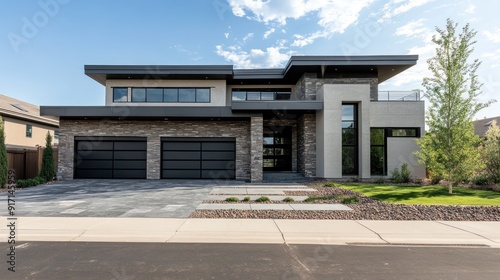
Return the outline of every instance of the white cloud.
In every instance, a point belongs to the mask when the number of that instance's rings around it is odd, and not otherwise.
[[[318,24],[321,28],[321,30],[308,34],[303,35],[299,34],[293,35],[298,39],[291,45],[302,47],[312,43],[315,40],[319,38],[326,38],[335,33],[343,33],[346,29],[357,21],[361,10],[373,2],[375,0],[353,0],[349,1],[331,0],[266,0],[228,0],[234,15],[241,17],[246,17],[266,24],[275,23],[282,26],[286,24],[288,19],[298,19],[305,16],[310,13],[317,13],[319,19]]]
[[[497,28],[496,30],[492,32],[488,31],[484,31],[483,33],[489,40],[493,42],[498,43],[500,42],[500,28]]]
[[[424,19],[418,19],[420,20],[411,21],[408,23],[396,29],[395,34],[395,35],[399,36],[412,37],[418,37],[428,32],[428,28],[426,28],[422,23],[426,20]]]
[[[384,21],[392,18],[398,15],[405,13],[414,8],[419,7],[428,3],[435,0],[391,0],[391,1],[385,4],[383,8],[384,13],[380,21]]]
[[[263,38],[266,39],[273,33],[275,32],[275,28],[271,28],[269,29],[263,34]]]
[[[226,39],[229,38],[230,33],[229,35],[229,33],[224,33],[224,35]]]
[[[287,51],[283,44],[285,42],[280,42],[277,46],[269,47],[264,50],[260,49],[253,49],[248,52],[241,49],[241,46],[230,46],[226,49],[220,45],[216,45],[216,53],[227,61],[231,62],[237,68],[274,68],[282,66],[294,52],[292,51]]]
[[[253,38],[254,34],[252,33],[248,33],[248,34],[244,36],[242,40],[243,40],[243,43],[246,43],[249,39]]]
[[[467,14],[471,14],[475,13],[476,7],[475,5],[471,4],[466,8],[465,13]]]

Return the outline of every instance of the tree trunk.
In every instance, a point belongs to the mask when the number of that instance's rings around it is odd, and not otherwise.
[[[448,181],[448,190],[449,194],[450,194],[454,193],[452,191],[452,182],[450,181]]]

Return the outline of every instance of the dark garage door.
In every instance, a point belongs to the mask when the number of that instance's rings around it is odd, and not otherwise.
[[[146,151],[147,143],[145,137],[75,137],[75,163],[74,178],[113,179],[146,179],[146,161],[147,155]]]
[[[162,138],[162,178],[167,179],[235,179],[235,138]]]

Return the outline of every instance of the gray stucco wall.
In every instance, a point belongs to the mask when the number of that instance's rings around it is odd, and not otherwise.
[[[160,137],[236,137],[236,179],[243,180],[247,180],[251,178],[250,157],[251,152],[250,121],[137,121],[95,120],[65,120],[60,120],[59,171],[65,180],[73,179],[74,159],[74,136],[87,136],[96,137],[96,141],[99,136],[134,136],[147,137],[148,144],[147,151],[147,179],[160,179],[161,144]],[[258,146],[262,147],[262,140]]]

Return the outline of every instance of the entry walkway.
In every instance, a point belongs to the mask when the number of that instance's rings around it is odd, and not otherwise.
[[[330,244],[385,245],[422,245],[426,244],[448,246],[487,246],[500,248],[500,222],[463,222],[441,221],[402,221],[306,220],[254,219],[191,219],[147,218],[107,218],[85,217],[18,217],[16,223],[16,241],[111,242],[178,242],[201,243],[221,243]],[[5,225],[0,230],[0,235],[7,237],[9,231]],[[0,217],[0,224],[7,225],[7,217]]]

